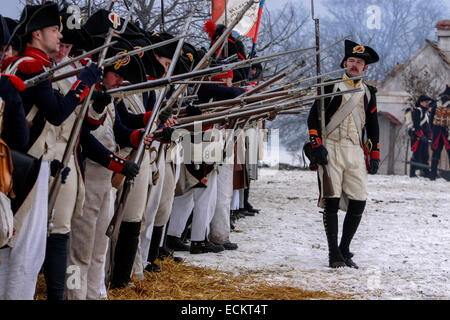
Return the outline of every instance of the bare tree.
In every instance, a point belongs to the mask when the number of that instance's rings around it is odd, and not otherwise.
[[[409,103],[414,105],[418,99],[422,95],[426,95],[430,97],[437,97],[440,93],[441,89],[439,86],[443,81],[443,80],[439,82],[440,79],[433,78],[429,72],[425,70],[423,72],[419,72],[415,69],[410,68],[404,72],[401,80],[406,92],[409,94]]]
[[[322,30],[327,30],[323,34],[324,39],[334,39],[350,34],[353,41],[362,43],[373,47],[380,56],[380,62],[370,67],[370,80],[381,82],[397,63],[402,63],[411,57],[423,44],[427,37],[433,37],[434,25],[439,20],[445,18],[445,11],[442,3],[436,1],[420,0],[379,0],[375,2],[371,0],[362,0],[358,1],[348,0],[334,1],[326,0],[326,4],[329,14],[323,21]],[[343,54],[342,46],[335,49],[335,53],[329,62],[335,67],[340,64]],[[371,25],[371,14],[369,9],[375,5],[378,11],[379,25]]]

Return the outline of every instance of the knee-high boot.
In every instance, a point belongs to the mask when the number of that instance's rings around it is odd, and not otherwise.
[[[159,250],[160,244],[164,229],[164,225],[159,227],[155,226],[153,228],[152,236],[150,244],[149,252],[147,260],[148,264],[145,269],[146,270],[150,272],[159,272],[161,271],[160,267],[156,264],[155,265],[155,261],[159,254]]]
[[[431,163],[430,176],[429,174],[430,180],[436,180],[437,174],[437,169],[440,158],[436,157],[433,155]]]
[[[351,259],[353,255],[350,252],[350,244],[356,232],[361,220],[362,216],[366,203],[366,201],[349,200],[348,209],[344,220],[343,229],[341,240],[339,247],[342,254],[346,262],[347,266],[358,268],[357,266]]]
[[[338,246],[338,217],[337,213],[339,208],[339,198],[325,198],[325,209],[323,217],[323,221],[326,234],[327,238],[329,253],[329,267],[334,268],[346,267],[345,261],[342,255]]]
[[[64,293],[67,263],[67,257],[68,247],[69,233],[65,234],[52,234],[47,238],[46,253],[43,269],[45,279],[47,288],[47,300],[64,300]]]
[[[139,242],[139,238],[141,222],[122,222],[120,228],[119,234],[114,254],[114,263],[111,281],[111,288],[123,288],[130,282],[132,270]]]

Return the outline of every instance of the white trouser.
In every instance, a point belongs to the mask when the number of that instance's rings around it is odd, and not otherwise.
[[[37,181],[35,196],[33,200],[31,210],[25,219],[12,249],[6,248],[0,250],[0,299],[13,300],[33,300],[35,292],[38,275],[44,261],[47,236],[48,208],[48,197],[49,163],[46,161],[42,161]]]
[[[106,278],[106,273],[110,266],[110,247],[111,241],[108,241],[107,249],[105,253],[104,254],[104,262],[105,260],[104,266],[102,269],[102,274],[100,278],[99,276],[99,281],[98,288],[100,288],[100,299],[107,299]],[[115,211],[115,203],[117,191],[115,188],[111,188],[110,195],[110,207],[108,221],[111,221]],[[88,296],[89,298],[90,291],[88,287]]]
[[[151,186],[150,191],[150,195],[145,212],[145,227],[144,232],[141,232],[140,237],[140,249],[142,261],[143,266],[147,264],[147,260],[152,234],[156,213],[160,204],[163,188],[165,176],[165,156],[163,150],[158,165],[159,177],[157,181],[156,185]]]
[[[218,167],[219,172],[217,178],[217,197],[214,215],[211,221],[209,239],[213,242],[221,244],[229,242],[230,228],[230,206],[233,193],[233,165],[227,164]]]
[[[99,299],[101,295],[99,284],[102,277],[104,277],[105,259],[105,254],[109,240],[105,233],[110,221],[110,209],[111,183],[112,171],[109,170],[89,160],[86,160],[85,171],[85,176],[86,196],[83,216],[72,218],[72,229],[69,247],[68,268],[72,266],[76,266],[80,275],[80,280],[79,285],[75,286],[66,280],[67,292],[67,298],[71,300]]]
[[[231,210],[239,210],[240,206],[240,190],[234,190],[231,202]]]
[[[217,194],[217,174],[215,170],[211,174],[208,181],[207,188],[193,188],[180,196],[174,197],[172,211],[167,234],[173,236],[180,238],[189,217],[193,209],[193,215],[191,231],[191,241],[201,241],[206,240],[209,232],[209,226],[215,210]]]
[[[68,165],[70,171],[65,183],[61,185],[55,204],[54,209],[53,219],[52,226],[50,233],[55,234],[68,234],[71,230],[71,221],[75,208],[77,199],[78,183],[78,174],[76,169],[73,154],[70,158]]]
[[[364,153],[362,147],[354,144],[348,139],[343,139],[338,142],[330,139],[327,140],[326,148],[328,152],[328,167],[334,191],[333,198],[339,198],[344,195],[350,199],[364,201],[367,199],[367,171],[364,158]],[[322,166],[319,166],[319,172],[321,178],[323,175]],[[323,189],[321,193],[323,195]]]
[[[240,189],[239,192],[239,208],[244,208],[244,189]]]

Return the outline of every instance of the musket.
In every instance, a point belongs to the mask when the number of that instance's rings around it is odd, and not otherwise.
[[[123,218],[125,206],[133,184],[133,179],[126,178],[124,183],[123,190],[117,209],[116,209],[105,234],[110,238],[113,246],[117,241],[121,223]],[[146,126],[144,135],[139,144],[135,158],[135,163],[140,166],[143,158],[143,154],[145,150],[144,137],[148,135],[155,121],[161,107],[164,98],[168,89],[167,85],[161,92],[153,108],[151,116]],[[194,11],[191,11],[183,30],[183,36],[179,40],[167,74],[170,77],[174,70],[184,42],[185,36],[184,36],[187,32],[192,20]]]
[[[315,84],[309,86],[296,89],[290,89],[282,91],[278,91],[258,94],[250,96],[240,96],[236,98],[225,100],[217,101],[209,103],[199,104],[195,106],[201,110],[206,109],[213,109],[219,107],[222,109],[226,109],[237,105],[243,106],[247,103],[252,102],[261,101],[278,97],[284,98],[282,97],[294,96],[311,89],[315,88],[352,80],[360,80],[366,76],[357,76],[352,78],[344,79],[340,79],[333,81]],[[182,108],[182,111],[186,109],[187,108]]]
[[[245,67],[255,62],[268,61],[280,56],[290,54],[301,51],[310,50],[315,47],[311,47],[309,48],[303,48],[261,57],[258,57],[233,63],[221,65],[201,70],[199,68],[190,72],[173,76],[167,76],[161,79],[151,80],[145,82],[113,89],[106,91],[109,94],[113,94],[120,91],[137,93],[138,92],[147,91],[180,81],[201,77],[207,75],[221,74],[228,71]],[[188,85],[184,85],[180,87],[186,88]],[[173,106],[169,104],[166,106]],[[201,64],[199,63],[197,67]],[[169,99],[168,103],[170,103]]]
[[[322,165],[323,171],[322,184],[323,182],[323,198],[331,197],[334,195],[334,191],[332,183],[330,174],[328,170],[328,166],[326,165]],[[324,98],[319,98],[319,106],[318,119],[321,130],[321,137],[325,147],[326,128],[325,123],[325,113]],[[311,0],[312,14],[312,18],[315,22],[316,51],[319,52],[320,50],[320,36],[319,19],[314,17],[314,0]],[[321,72],[321,68],[320,53],[316,55],[316,73],[318,76]],[[320,96],[322,92],[322,88],[318,86],[318,95]],[[320,78],[318,78],[316,83],[320,84],[323,80]]]
[[[106,67],[110,66],[114,64],[118,61],[126,57],[134,55],[166,45],[181,39],[181,37],[178,37],[170,39],[154,44],[150,45],[137,49],[127,52],[119,54],[115,56],[109,58],[104,61],[103,66]],[[61,74],[54,76],[50,79],[53,83],[79,74],[84,68],[78,68],[71,71]],[[115,41],[111,43],[117,43]],[[76,58],[80,59],[79,57]]]
[[[53,80],[52,77],[54,76],[55,72],[80,60],[86,58],[103,50],[117,43],[116,41],[111,41],[113,42],[106,43],[94,49],[79,56],[73,58],[66,61],[62,62],[49,70],[36,76],[25,81],[24,82],[26,89],[34,86],[41,82],[49,79]],[[82,68],[78,70],[80,72],[85,68]]]
[[[82,105],[79,113],[72,129],[71,134],[64,153],[62,161],[64,167],[68,167],[67,166],[71,157],[74,153],[81,130],[84,119],[89,106],[95,84],[90,87],[89,93],[85,98]],[[48,206],[49,222],[51,219],[56,201],[57,196],[59,192],[62,182],[60,176],[61,170],[58,170],[56,174],[52,184],[49,190],[49,201]],[[98,67],[102,67],[107,53],[108,46],[105,46],[102,51],[99,57],[98,63]],[[114,33],[114,29],[110,28],[104,44],[109,44],[111,41]],[[130,19],[131,15],[131,10],[126,19],[122,29],[118,32],[120,33],[124,32],[127,24]],[[135,8],[134,7],[136,0],[133,0],[131,8]]]
[[[295,64],[292,66],[287,66],[278,71],[277,73],[263,83],[245,93],[245,95],[249,95],[259,91],[278,81],[286,76],[290,74],[297,68],[298,68],[299,64]],[[347,36],[334,42],[326,47],[316,51],[315,53],[308,56],[301,60],[304,62],[312,58],[320,55],[320,53],[336,45],[347,38],[349,37]],[[282,90],[288,89],[293,87],[295,85],[292,85],[288,87],[282,87]],[[272,89],[269,91],[274,91],[277,89]],[[298,82],[301,83],[302,81]]]
[[[287,84],[267,90],[267,92],[274,92],[280,90],[287,90],[298,85],[302,83],[307,82],[321,78],[337,73],[341,73],[345,72],[346,68],[341,68],[333,71],[332,71],[311,77],[305,78],[303,78]]]
[[[318,95],[308,96],[292,101],[271,103],[267,106],[260,106],[255,108],[251,107],[250,108],[246,107],[236,111],[207,114],[180,119],[179,124],[173,127],[174,130],[181,129],[191,129],[196,123],[200,123],[203,125],[209,125],[217,123],[226,122],[233,119],[238,119],[247,116],[257,115],[263,113],[267,113],[284,110],[309,103],[317,99],[338,96],[350,93],[360,92],[362,88],[358,88],[354,89],[346,90],[332,93]],[[161,131],[154,132],[154,140],[160,137],[162,133]],[[291,98],[287,100],[293,100]]]
[[[245,14],[250,8],[254,4],[254,0],[249,0],[237,16],[232,22],[225,30],[218,40],[213,44],[209,50],[201,60],[196,66],[193,71],[197,71],[203,68],[207,65],[210,58],[220,45],[228,38],[230,33],[233,29],[240,21]],[[178,87],[169,99],[166,104],[165,109],[171,108],[176,102],[179,95],[189,86],[185,84]]]

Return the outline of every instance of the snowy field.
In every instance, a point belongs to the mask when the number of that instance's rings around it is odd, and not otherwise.
[[[316,204],[318,193],[315,171],[278,171],[262,168],[259,179],[251,185],[250,201],[254,207],[262,209],[259,215],[238,220],[236,224],[236,232],[232,232],[231,240],[239,245],[238,250],[194,255],[177,251],[177,255],[186,257],[186,263],[241,274],[259,274],[269,283],[294,286],[307,290],[319,290],[351,295],[356,299],[450,299],[450,183],[442,179],[432,181],[422,178],[412,179],[406,176],[369,176],[369,195],[365,213],[350,250],[355,253],[354,261],[360,266],[359,270],[347,268],[337,270],[328,268],[327,245],[321,215]],[[339,232],[341,232],[344,213],[339,211]]]

